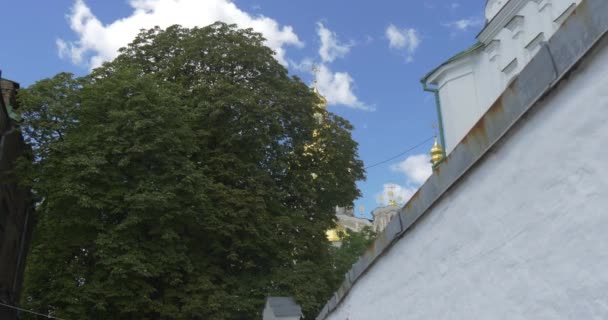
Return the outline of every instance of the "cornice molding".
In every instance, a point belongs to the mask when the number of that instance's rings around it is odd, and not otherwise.
[[[428,79],[428,83],[438,85],[439,79],[443,77],[447,73],[450,71],[463,66],[464,65],[468,64],[472,67],[471,63],[473,59],[472,55],[467,57],[464,57],[458,60],[453,61],[438,68]],[[455,76],[460,77],[461,75]]]
[[[487,44],[494,39],[497,34],[509,23],[530,0],[510,0],[495,16],[484,28],[478,35],[477,38],[481,43]]]

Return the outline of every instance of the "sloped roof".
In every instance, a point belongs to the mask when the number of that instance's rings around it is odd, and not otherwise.
[[[301,316],[302,313],[301,308],[294,300],[293,298],[289,297],[267,297],[267,304],[271,309],[275,316],[280,317],[286,317]]]
[[[474,52],[478,49],[483,47],[484,45],[480,42],[476,43],[470,47],[458,53],[447,60],[443,63],[438,66],[425,75],[421,80],[421,81],[426,83],[429,77],[430,77],[438,70],[442,67],[447,65],[453,62],[465,57]]]

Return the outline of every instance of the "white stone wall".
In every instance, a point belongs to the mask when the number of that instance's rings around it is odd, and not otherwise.
[[[402,319],[608,319],[608,147],[608,49],[604,43],[602,51],[594,56],[563,82],[505,137],[482,162],[471,171],[361,277],[338,307],[328,318],[333,320]]]
[[[489,21],[493,19],[496,15],[509,0],[488,0],[487,3],[485,12],[486,20]]]
[[[518,10],[509,12],[506,0],[493,0],[488,3],[490,9],[495,4],[500,10],[504,5],[504,18],[500,15],[480,34],[479,39],[484,46],[468,57],[456,61],[441,68],[429,78],[428,82],[438,86],[442,108],[444,130],[446,141],[446,152],[450,153],[505,89],[510,82],[525,66],[538,51],[542,42],[548,40],[559,28],[561,23],[582,0],[511,0],[507,3]],[[492,9],[486,13],[494,16],[498,10]]]

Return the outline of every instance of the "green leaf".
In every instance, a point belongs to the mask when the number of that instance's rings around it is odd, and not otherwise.
[[[42,200],[37,209],[38,220],[26,272],[23,301],[27,307],[46,314],[73,319],[259,319],[266,295],[291,294],[301,303],[308,317],[313,317],[342,280],[335,270],[343,270],[357,250],[337,256],[323,234],[334,225],[334,206],[347,205],[360,195],[355,182],[365,177],[351,133],[352,127],[346,120],[328,112],[321,128],[315,120],[317,98],[305,84],[293,77],[275,59],[260,34],[218,22],[208,27],[189,29],[177,26],[142,31],[131,44],[120,50],[119,56],[81,79],[65,72],[21,90],[22,130],[32,148],[33,164],[23,161],[20,174]],[[324,146],[322,152],[305,155],[304,148],[316,139]],[[311,179],[311,172],[318,173],[318,179]]]

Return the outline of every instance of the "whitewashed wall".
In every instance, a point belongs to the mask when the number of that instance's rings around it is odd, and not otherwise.
[[[602,51],[588,59],[575,73],[563,82],[504,138],[489,155],[445,196],[358,281],[338,307],[328,318],[333,320],[404,319],[608,319],[608,147],[608,49],[604,42]]]
[[[546,41],[558,30],[563,21],[582,0],[509,0],[510,5],[520,9],[504,15],[504,19],[499,15],[484,30],[479,37],[484,46],[468,57],[449,64],[435,72],[427,81],[438,86],[441,101],[447,153],[450,153],[505,89],[509,83],[523,68],[539,50],[541,42]],[[490,21],[503,6],[507,9],[506,0],[493,0],[488,3],[487,17]]]

